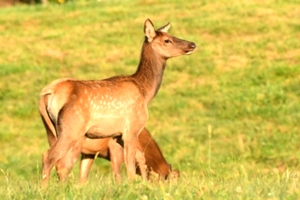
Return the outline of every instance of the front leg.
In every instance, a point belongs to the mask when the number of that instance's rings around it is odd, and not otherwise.
[[[111,139],[108,144],[109,148],[109,152],[110,156],[111,164],[112,167],[115,180],[120,183],[121,181],[121,169],[122,165],[124,162],[124,157],[123,148],[116,140],[118,139]]]
[[[124,158],[127,171],[127,175],[130,180],[135,180],[136,170],[137,146],[138,144],[138,137],[142,130],[143,130],[148,118],[147,108],[145,105],[143,110],[143,108],[137,112],[139,114],[133,118],[139,120],[137,121],[132,121],[128,120],[125,122],[129,123],[125,125],[125,131],[124,131],[122,136],[124,143]],[[142,175],[143,179],[147,177],[146,170],[141,170]],[[145,113],[141,112],[140,111],[145,111],[143,112]]]
[[[136,171],[135,167],[136,159],[137,141],[137,137],[133,137],[130,139],[124,139],[124,157],[127,173],[127,175],[130,180],[134,180],[135,178]]]
[[[147,180],[148,178],[147,168],[145,156],[143,151],[142,151],[137,148],[136,155],[136,159],[138,166],[140,170],[141,175],[143,180]]]
[[[89,173],[92,165],[94,161],[95,155],[84,154],[82,153],[80,165],[80,183],[84,183],[87,179]]]

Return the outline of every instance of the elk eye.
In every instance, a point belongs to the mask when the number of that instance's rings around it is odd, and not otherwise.
[[[167,39],[163,41],[167,44],[172,42],[168,39]]]

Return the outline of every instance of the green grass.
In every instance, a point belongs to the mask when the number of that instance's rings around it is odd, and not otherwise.
[[[300,4],[296,1],[233,1],[178,0],[169,2],[148,0],[144,1],[128,1],[72,2],[60,5],[51,4],[47,6],[22,6],[0,9],[0,157],[0,196],[4,199],[299,199],[300,175],[300,39]],[[119,74],[132,74],[136,69],[143,40],[143,24],[146,18],[150,18],[157,28],[170,21],[171,25],[170,34],[195,42],[198,49],[191,55],[172,59],[168,61],[161,89],[148,108],[150,116],[147,126],[160,146],[168,162],[181,171],[181,178],[176,182],[172,181],[163,183],[143,182],[139,180],[132,182],[126,180],[117,186],[113,181],[109,162],[98,159],[93,167],[87,184],[81,187],[77,185],[78,169],[78,162],[74,168],[68,183],[64,184],[57,183],[54,171],[49,188],[41,190],[41,156],[48,148],[45,131],[38,113],[37,104],[41,89],[52,80],[62,77],[71,77],[81,79],[100,79]],[[211,138],[208,131],[210,124],[212,128]]]

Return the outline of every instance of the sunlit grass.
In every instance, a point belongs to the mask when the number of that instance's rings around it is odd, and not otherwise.
[[[71,2],[61,5],[11,7],[0,10],[0,145],[1,149],[0,162],[0,196],[6,199],[264,199],[299,199],[299,139],[300,104],[299,100],[300,70],[299,32],[300,7],[295,1],[232,1],[129,1]],[[81,79],[100,79],[119,74],[132,74],[136,69],[143,40],[143,23],[146,18],[150,18],[157,28],[171,21],[170,33],[184,39],[194,41],[197,45],[197,50],[191,55],[172,59],[168,61],[161,89],[149,107],[150,118],[146,125],[160,146],[168,162],[181,171],[181,178],[176,182],[157,183],[136,181],[128,182],[124,172],[124,183],[117,185],[113,181],[109,162],[98,159],[93,167],[87,184],[82,186],[77,185],[78,169],[77,163],[67,184],[57,184],[55,173],[52,174],[51,184],[47,190],[40,189],[41,171],[41,154],[48,149],[45,131],[38,113],[37,104],[41,89],[52,80],[61,77],[71,77]],[[207,130],[210,124],[212,128],[211,138]]]

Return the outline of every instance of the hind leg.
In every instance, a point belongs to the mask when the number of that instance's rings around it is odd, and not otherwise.
[[[60,160],[69,150],[76,142],[77,141],[73,141],[66,143],[62,140],[58,140],[48,151],[43,154],[42,163],[42,186],[45,186],[47,183],[49,179],[50,175],[50,173],[54,165],[57,164],[58,160]]]
[[[65,162],[63,157],[68,153],[72,147],[75,147],[78,141],[83,140],[84,134],[85,134],[86,122],[81,116],[77,115],[72,115],[75,111],[71,109],[68,109],[68,107],[63,107],[60,111],[56,129],[58,137],[56,142],[52,145],[48,151],[43,154],[42,175],[42,186],[45,186],[48,181],[51,171],[54,165],[58,164],[58,167],[62,167],[60,165]],[[56,163],[61,159],[62,159],[61,163]],[[77,108],[72,105],[73,109]]]
[[[42,165],[42,186],[45,186],[49,179],[50,175],[50,173],[54,165],[56,165],[59,160],[63,158],[78,141],[82,139],[83,135],[83,133],[81,137],[79,134],[75,134],[70,136],[65,136],[62,134],[58,139],[56,143],[52,146],[51,146],[49,150],[43,154]],[[70,133],[74,133],[74,131],[70,131]]]
[[[80,155],[81,152],[83,139],[81,140],[79,140],[61,159],[57,162],[56,167],[57,174],[60,181],[65,181],[68,177],[72,169],[72,168],[78,159]]]

